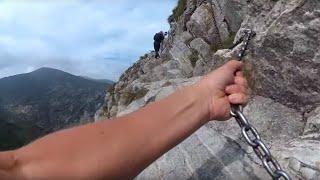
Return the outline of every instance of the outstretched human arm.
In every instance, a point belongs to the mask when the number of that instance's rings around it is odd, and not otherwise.
[[[178,144],[210,120],[212,119],[221,120],[225,120],[229,118],[230,110],[230,103],[235,104],[241,104],[246,103],[246,93],[247,83],[240,72],[242,64],[236,61],[231,61],[205,77],[197,83],[179,90],[170,96],[158,102],[153,103],[138,111],[113,120],[90,124],[79,127],[61,131],[44,137],[29,145],[15,151],[0,153],[0,174],[5,173],[9,176],[25,179],[131,179],[138,175],[141,171],[163,154]]]

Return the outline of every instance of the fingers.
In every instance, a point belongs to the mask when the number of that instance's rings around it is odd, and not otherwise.
[[[248,87],[248,83],[246,79],[242,76],[236,76],[235,79],[235,84],[241,86],[243,86],[246,90]]]
[[[245,94],[241,93],[235,93],[237,94],[233,94],[229,96],[228,95],[229,102],[232,104],[246,104],[248,100],[247,96]]]
[[[225,91],[227,94],[242,93],[247,94],[248,84],[247,80],[243,77],[243,73],[240,71],[239,70],[236,74],[235,81],[234,79],[234,84],[231,85],[226,87]]]
[[[241,71],[237,71],[236,74],[236,76],[240,76],[243,77],[243,72]]]
[[[244,78],[243,73],[244,72],[238,71],[237,70],[234,82],[235,83],[231,85],[226,87],[225,92],[225,93],[229,95],[228,98],[230,103],[233,104],[246,104],[248,100],[247,91],[248,87],[248,83],[246,79]]]
[[[229,97],[229,102],[232,104],[246,104],[248,100],[247,92],[247,88],[244,86],[239,85],[235,84],[234,85],[228,86],[225,91],[226,94],[229,94],[228,99]]]
[[[239,61],[233,60],[229,61],[228,64],[227,62],[225,66],[229,68],[233,71],[236,72],[241,70],[243,65],[243,63]]]
[[[231,94],[235,94],[240,93],[247,94],[247,90],[245,86],[238,85],[234,84],[236,85],[232,85],[228,86],[225,90],[225,93],[231,95]]]

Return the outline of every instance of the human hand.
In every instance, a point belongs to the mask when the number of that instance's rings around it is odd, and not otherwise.
[[[199,87],[206,89],[204,92],[206,92],[208,106],[209,116],[210,120],[214,119],[215,120],[220,120],[220,121],[229,119],[230,117],[231,104],[242,105],[246,104],[248,99],[247,94],[247,89],[248,87],[247,80],[245,79],[241,70],[243,65],[242,63],[238,61],[232,60],[227,63],[221,67],[210,73],[202,79],[199,83]]]

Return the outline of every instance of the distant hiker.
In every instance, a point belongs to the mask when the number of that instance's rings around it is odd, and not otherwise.
[[[168,33],[165,33],[162,31],[159,32],[154,35],[154,46],[155,54],[155,58],[159,58],[160,57],[159,52],[161,46],[161,42],[162,43],[164,39],[167,34]]]

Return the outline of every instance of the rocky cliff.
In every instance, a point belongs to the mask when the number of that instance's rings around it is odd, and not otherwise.
[[[171,27],[169,34],[162,48],[161,59],[154,59],[152,53],[147,54],[125,72],[121,77],[119,81],[107,94],[104,106],[97,114],[97,118],[110,118],[135,111],[149,103],[164,98],[179,88],[197,81],[204,74],[218,67],[226,61],[236,56],[239,51],[239,46],[229,49],[233,43],[240,39],[244,29],[253,29],[257,34],[250,45],[248,54],[245,59],[245,73],[250,83],[251,99],[244,111],[250,121],[259,131],[274,155],[279,161],[284,169],[289,172],[293,179],[320,179],[320,5],[320,0],[180,0],[169,19]],[[138,179],[258,179],[270,179],[260,162],[241,136],[239,127],[233,119],[228,122],[213,122],[208,124],[178,146],[160,158],[136,178]]]

